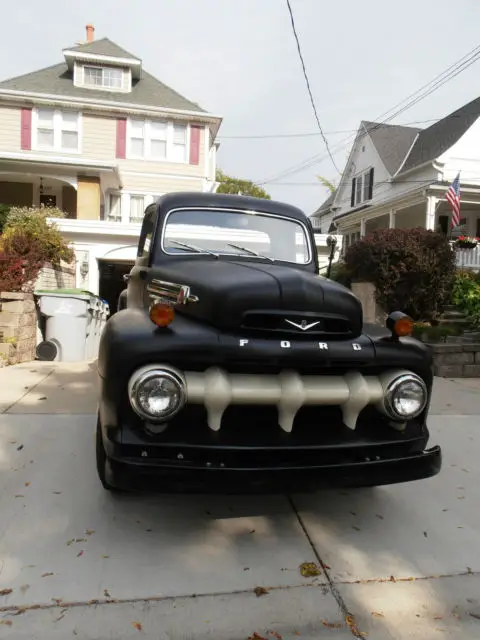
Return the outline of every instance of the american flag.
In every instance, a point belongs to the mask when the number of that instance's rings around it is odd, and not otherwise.
[[[454,228],[460,225],[460,185],[459,181],[460,177],[460,173],[458,173],[455,179],[449,188],[445,196],[447,201],[449,202],[452,208],[452,214],[451,227]]]

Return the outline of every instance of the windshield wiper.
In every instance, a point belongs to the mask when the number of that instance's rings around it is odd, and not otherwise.
[[[274,263],[274,259],[268,256],[266,256],[248,248],[238,245],[230,243],[226,243],[228,244],[226,245],[236,249],[242,250],[247,253],[251,255],[253,255],[260,258],[266,259]]]
[[[197,253],[207,254],[213,256],[218,259],[219,258],[218,254],[215,253],[204,249],[197,246],[177,241],[173,240],[170,240],[170,243],[178,246],[184,248],[191,250]]]

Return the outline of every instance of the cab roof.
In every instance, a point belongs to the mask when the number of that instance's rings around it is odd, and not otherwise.
[[[197,192],[173,192],[160,197],[155,203],[162,215],[174,208],[185,207],[231,208],[231,209],[255,211],[279,215],[295,219],[303,223],[309,222],[309,218],[302,210],[292,205],[272,200],[239,195],[224,194]]]

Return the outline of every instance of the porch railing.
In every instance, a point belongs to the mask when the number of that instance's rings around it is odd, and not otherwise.
[[[469,269],[480,270],[480,243],[475,248],[471,249],[456,249],[456,261],[457,267],[465,268]]]

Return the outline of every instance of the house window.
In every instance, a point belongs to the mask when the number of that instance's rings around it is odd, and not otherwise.
[[[39,108],[36,112],[36,125],[35,129],[36,137],[36,148],[40,150],[52,150],[72,152],[79,152],[79,131],[80,115],[78,112]]]
[[[187,158],[186,154],[187,140],[187,129],[186,125],[173,124],[173,147],[172,160],[179,162],[185,163]]]
[[[130,119],[128,125],[128,157],[132,159],[141,159],[157,161],[166,161],[182,163],[187,163],[188,159],[187,149],[188,141],[188,126],[160,120],[150,120]]]
[[[143,221],[145,207],[144,204],[144,196],[131,195],[130,200],[130,223],[137,223]]]
[[[115,221],[121,221],[121,198],[120,194],[112,193],[109,196],[109,209],[108,220]]]
[[[122,68],[108,67],[84,66],[84,84],[88,86],[111,88],[116,88],[121,89],[123,86],[123,72]]]
[[[356,206],[364,202],[371,200],[373,196],[373,185],[374,169],[372,168],[367,171],[360,174],[352,179],[351,202],[352,207]]]

